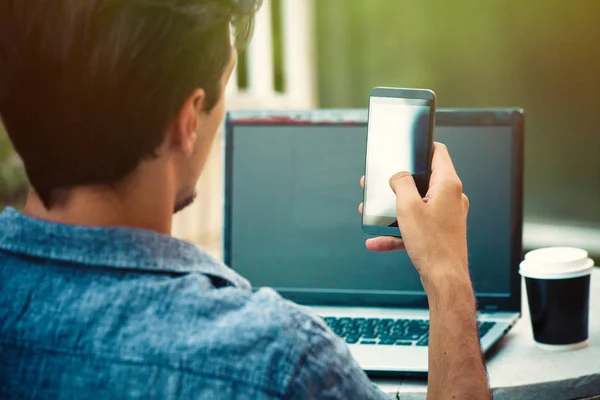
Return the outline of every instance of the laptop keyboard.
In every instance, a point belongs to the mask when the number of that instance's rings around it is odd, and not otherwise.
[[[422,346],[428,346],[429,332],[429,320],[393,319],[363,318],[345,318],[325,317],[324,320],[329,327],[349,344],[377,345]],[[495,324],[494,322],[479,322],[479,334],[482,338]]]

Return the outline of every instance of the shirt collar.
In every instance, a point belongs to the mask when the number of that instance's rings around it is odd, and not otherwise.
[[[95,267],[177,273],[198,273],[221,279],[233,286],[245,289],[251,288],[249,282],[203,250],[187,242],[151,231],[118,227],[86,227],[53,223],[26,216],[12,208],[7,208],[0,215],[0,250],[43,259],[73,263],[83,267]]]

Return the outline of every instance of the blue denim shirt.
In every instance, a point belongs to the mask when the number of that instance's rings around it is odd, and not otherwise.
[[[322,321],[307,310],[285,300],[269,288],[253,292],[247,281],[200,249],[186,242],[153,232],[126,228],[90,228],[49,223],[22,215],[12,208],[0,213],[0,399],[243,399],[316,398],[329,399],[380,399],[388,397],[376,389],[352,358],[346,345],[331,332]]]

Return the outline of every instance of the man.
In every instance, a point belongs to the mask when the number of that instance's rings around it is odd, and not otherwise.
[[[345,346],[317,317],[266,289],[253,293],[247,281],[200,249],[170,237],[172,214],[193,201],[196,184],[224,112],[224,90],[236,60],[231,44],[230,24],[239,42],[248,37],[257,2],[244,0],[1,0],[0,5],[0,113],[13,144],[24,161],[32,189],[22,214],[9,208],[0,217],[0,398],[39,398],[274,399],[279,398],[386,399],[366,377]],[[466,239],[467,202],[445,147],[435,145],[431,187],[425,200],[419,197],[410,173],[399,173],[389,182],[397,195],[398,221],[405,238],[373,238],[366,243],[373,252],[406,249],[419,271],[431,306],[429,395],[431,399],[456,398],[484,399],[490,396],[476,329],[475,301],[468,273]]]

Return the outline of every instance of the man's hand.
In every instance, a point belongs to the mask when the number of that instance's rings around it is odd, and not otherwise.
[[[399,229],[403,238],[391,237],[379,237],[366,240],[367,249],[380,252],[405,249],[423,279],[423,283],[427,284],[431,276],[441,273],[445,274],[450,269],[464,275],[468,275],[467,260],[466,222],[469,205],[468,198],[462,193],[462,183],[457,175],[445,145],[435,142],[433,156],[430,186],[425,198],[421,198],[411,174],[407,172],[399,172],[390,179],[390,185],[397,198],[397,214]],[[364,176],[360,183],[364,188]],[[362,213],[362,203],[358,209]]]
[[[371,251],[389,251],[405,249],[419,273],[428,297],[430,313],[428,399],[490,399],[486,373],[477,331],[475,299],[468,271],[466,225],[469,203],[467,198],[462,192],[462,184],[454,168],[446,147],[436,142],[434,148],[430,186],[425,198],[421,198],[411,174],[407,172],[400,172],[391,178],[390,185],[397,198],[397,219],[402,238],[384,237],[369,239],[366,244]],[[360,183],[364,188],[364,176]],[[362,203],[358,209],[362,213]]]

